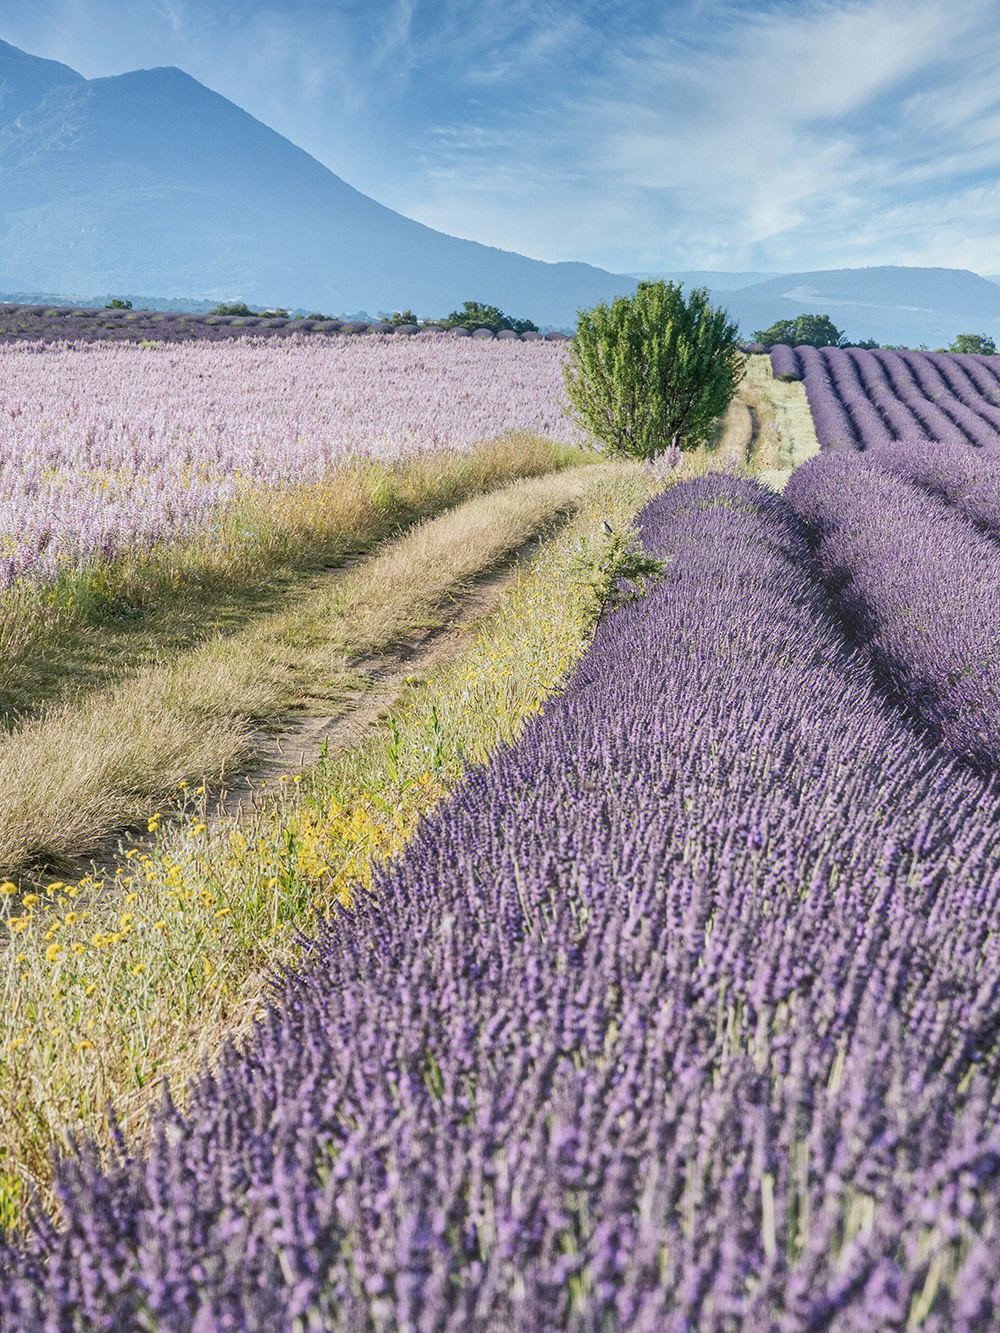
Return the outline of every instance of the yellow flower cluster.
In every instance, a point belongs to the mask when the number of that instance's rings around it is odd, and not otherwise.
[[[313,897],[313,913],[325,916],[335,902],[348,909],[358,888],[370,891],[374,867],[400,849],[418,818],[444,794],[445,786],[429,771],[420,772],[407,780],[405,792],[390,789],[360,793],[353,799],[335,799],[320,808],[306,807],[292,813],[285,826],[292,836],[295,873],[319,893]]]

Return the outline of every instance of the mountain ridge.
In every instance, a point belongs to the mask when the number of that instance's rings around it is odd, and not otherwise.
[[[727,307],[746,336],[799,313],[825,313],[853,340],[871,339],[886,343],[945,345],[961,331],[1000,335],[1000,286],[967,269],[886,265],[853,269],[816,270],[790,273],[738,290],[713,289],[713,299]]]
[[[472,296],[520,313],[537,301],[543,320],[573,320],[577,307],[619,294],[622,278],[574,261],[551,264],[435,231],[363,195],[294,144],[176,67],[166,66],[93,80],[69,80],[46,69],[33,82],[48,89],[40,100],[0,126],[0,284],[4,289],[196,291],[208,297],[345,309],[409,307],[435,314]]]

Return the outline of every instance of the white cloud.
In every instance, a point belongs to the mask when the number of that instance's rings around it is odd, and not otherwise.
[[[1000,175],[996,144],[1000,135],[998,5],[992,0],[856,0],[847,4],[810,0],[757,6],[712,3],[673,11],[664,29],[608,44],[602,67],[586,78],[565,80],[515,122],[521,153],[506,151],[501,175],[496,154],[471,144],[463,154],[423,142],[426,183],[411,181],[421,219],[471,234],[548,258],[578,256],[619,268],[721,264],[729,266],[818,267],[850,262],[972,262],[981,269],[1000,266],[996,229],[977,204],[982,186],[962,178],[972,172]],[[970,212],[964,237],[954,213],[931,200],[964,200]],[[860,237],[878,251],[860,255]]]

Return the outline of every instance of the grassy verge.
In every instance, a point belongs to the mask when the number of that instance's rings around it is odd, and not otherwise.
[[[621,531],[651,492],[652,482],[643,468],[613,465],[591,468],[576,517],[548,541],[459,659],[411,686],[398,711],[362,743],[322,762],[266,811],[209,826],[193,793],[182,826],[165,833],[155,850],[134,856],[99,894],[58,882],[30,908],[30,915],[0,953],[6,1021],[0,1037],[0,1218],[14,1225],[27,1198],[45,1198],[51,1154],[82,1132],[108,1142],[107,1114],[113,1109],[130,1140],[139,1138],[156,1084],[164,1079],[180,1094],[193,1062],[209,1055],[222,1036],[254,1018],[267,969],[296,959],[295,931],[344,906],[369,885],[372,867],[401,846],[425,811],[457,782],[466,767],[512,736],[561,680],[588,641],[613,544],[605,525]]]
[[[262,728],[310,700],[341,696],[358,683],[353,664],[394,644],[433,617],[443,598],[517,548],[555,518],[576,506],[586,486],[587,467],[522,480],[467,501],[426,522],[345,573],[285,598],[285,608],[259,618],[246,629],[204,643],[165,665],[143,668],[77,702],[56,706],[0,740],[0,872],[13,878],[47,868],[66,868],[112,833],[155,815],[155,806],[175,793],[180,782],[217,781],[225,769],[253,760]]]
[[[780,491],[795,468],[820,451],[803,383],[778,381],[772,376],[769,355],[750,355],[740,391],[742,398],[753,410],[757,420],[759,434],[754,446],[751,462],[753,474],[761,481]]]
[[[287,591],[316,573],[465,498],[515,478],[539,475],[581,460],[580,452],[525,434],[512,434],[463,452],[440,451],[393,463],[364,460],[334,468],[321,484],[249,492],[220,515],[211,529],[144,551],[134,550],[110,562],[97,562],[66,570],[53,584],[41,586],[24,581],[0,594],[0,729],[10,729],[45,706],[75,698],[147,663],[162,661],[217,634],[229,632],[280,604]]]

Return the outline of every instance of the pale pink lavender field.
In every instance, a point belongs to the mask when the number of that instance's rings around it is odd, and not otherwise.
[[[186,343],[146,347],[133,344],[103,343],[51,346],[16,344],[0,347],[0,589],[19,578],[48,579],[61,566],[99,555],[109,557],[131,545],[147,545],[206,523],[245,489],[320,481],[331,466],[360,455],[394,459],[437,447],[462,448],[517,428],[569,443],[578,437],[565,409],[561,370],[564,347],[544,342],[457,340],[431,334],[405,340],[374,335],[349,340],[249,339],[224,344]]]

